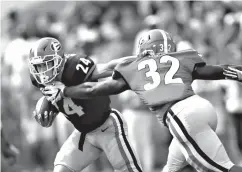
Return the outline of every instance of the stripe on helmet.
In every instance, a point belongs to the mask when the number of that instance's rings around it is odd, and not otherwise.
[[[41,41],[41,40],[42,39],[38,40],[35,44],[33,48],[34,57],[37,57],[38,56],[37,52],[38,54],[38,48]]]
[[[168,48],[167,41],[167,37],[166,33],[162,30],[160,30],[161,33],[163,37],[164,42],[163,46],[164,44],[164,53],[168,53]]]

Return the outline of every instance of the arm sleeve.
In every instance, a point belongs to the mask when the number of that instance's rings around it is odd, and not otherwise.
[[[194,80],[197,79],[210,80],[214,80],[225,79],[225,78],[223,74],[223,69],[227,66],[223,65],[209,65],[201,66],[197,65],[197,67],[196,65],[192,73],[192,75]]]
[[[135,60],[133,59],[128,59],[121,63],[116,66],[113,73],[112,78],[117,80],[121,78],[123,80],[126,82],[127,88],[131,88],[128,81],[129,81],[131,76],[130,73],[132,73],[132,68],[133,70],[132,62]]]
[[[224,64],[226,65],[211,65],[199,66],[195,66],[195,67],[192,73],[193,79],[198,79],[209,80],[213,80],[226,79],[223,73],[224,71],[224,69],[228,68],[230,66],[235,68],[239,70],[242,70],[242,66],[240,65],[230,65]]]

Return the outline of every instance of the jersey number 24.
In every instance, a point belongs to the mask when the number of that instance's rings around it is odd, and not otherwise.
[[[143,61],[138,64],[138,70],[141,70],[146,68],[147,65],[150,71],[146,72],[146,77],[151,77],[153,81],[144,85],[144,88],[147,92],[147,90],[151,90],[155,88],[161,83],[161,79],[160,75],[157,71],[158,67],[157,66],[157,62],[153,59],[149,59]],[[173,78],[174,74],[175,75],[179,68],[179,60],[171,56],[166,55],[161,57],[159,62],[162,63],[166,63],[169,61],[171,62],[171,66],[170,68],[165,75],[164,79],[164,83],[167,84],[176,84],[183,83],[182,79],[180,78]]]
[[[63,104],[64,113],[67,115],[78,115],[79,117],[83,115],[84,115],[83,109],[82,107],[75,104],[71,98],[64,98],[63,100],[62,98]],[[58,104],[54,104],[57,109],[59,109],[59,106],[61,106],[60,104],[58,107]]]

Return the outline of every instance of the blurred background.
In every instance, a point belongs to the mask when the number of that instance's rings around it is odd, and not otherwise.
[[[155,28],[163,29],[169,32],[174,36],[178,50],[193,48],[202,54],[208,64],[242,64],[241,54],[242,50],[242,2],[226,0],[222,1],[153,1],[91,1],[87,2],[83,1],[1,1],[1,128],[2,132],[1,137],[1,171],[6,172],[52,172],[55,155],[73,129],[72,125],[60,114],[51,128],[43,128],[32,118],[32,112],[38,99],[42,95],[30,84],[27,58],[30,47],[37,39],[47,36],[58,38],[66,49],[66,53],[85,53],[92,57],[96,62],[107,62],[112,59],[130,55],[136,53],[137,41],[140,35],[150,29]],[[161,170],[166,162],[169,144],[172,139],[166,128],[159,125],[156,119],[131,91],[127,91],[119,95],[112,97],[112,105],[122,112],[128,124],[130,137],[133,146],[140,158],[143,167],[149,171],[156,169]],[[236,82],[220,80],[222,81],[194,81],[193,86],[196,93],[209,100],[215,107],[218,113],[218,125],[217,132],[233,162],[238,164],[242,162],[242,85]],[[84,171],[113,171],[104,155],[93,164],[87,167]],[[17,154],[16,159],[11,157],[6,150],[10,148]],[[181,171],[194,172],[192,168],[188,167]]]

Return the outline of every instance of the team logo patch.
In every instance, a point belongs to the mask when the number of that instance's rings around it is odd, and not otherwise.
[[[52,42],[51,45],[51,49],[54,51],[59,51],[61,48],[61,44],[58,42]]]

